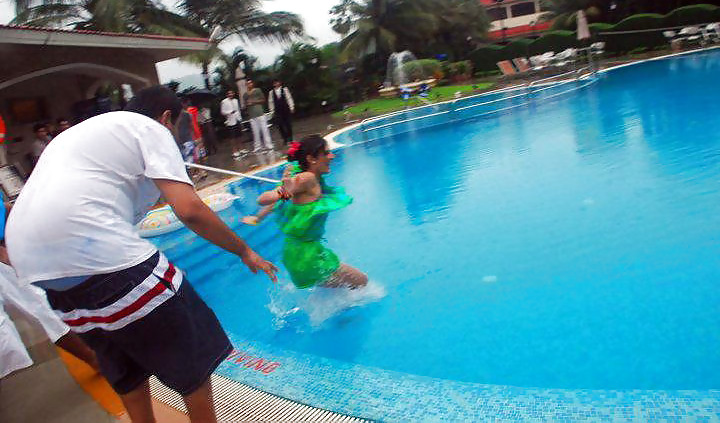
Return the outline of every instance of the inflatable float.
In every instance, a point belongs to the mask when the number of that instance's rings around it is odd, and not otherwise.
[[[157,236],[172,232],[183,227],[183,223],[177,218],[170,206],[167,205],[148,212],[142,221],[136,226],[140,236],[144,238]],[[232,205],[237,196],[227,193],[211,194],[201,200],[214,211],[218,212],[226,209]]]

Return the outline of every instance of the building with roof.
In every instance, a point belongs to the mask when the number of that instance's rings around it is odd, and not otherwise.
[[[536,36],[551,27],[551,22],[542,20],[541,17],[543,13],[540,0],[479,0],[486,8],[487,13],[491,21],[491,25],[489,33],[490,38],[500,41],[505,41],[514,37],[531,36]]]
[[[101,92],[112,86],[115,92],[127,92],[159,83],[155,63],[208,49],[209,39],[136,34],[125,34],[15,26],[0,26],[0,55],[5,59],[0,62],[0,113],[6,124],[5,154],[0,155],[0,162],[15,164],[23,174],[28,172],[26,156],[33,138],[32,127],[37,122],[51,122],[62,116],[74,123],[102,110],[121,107],[122,98],[110,99]]]

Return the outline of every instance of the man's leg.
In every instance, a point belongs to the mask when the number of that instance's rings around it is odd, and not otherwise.
[[[274,148],[269,130],[267,121],[264,115],[258,117],[258,123],[262,137],[265,148],[269,150],[273,150]]]
[[[127,394],[121,394],[120,396],[124,406],[132,423],[155,423],[155,419],[153,413],[149,385],[147,379],[145,382]]]
[[[252,151],[255,153],[259,152],[261,149],[260,131],[259,124],[257,118],[250,119],[250,122],[253,139],[254,150]]]
[[[211,384],[209,379],[195,391],[183,397],[184,402],[187,408],[191,422],[212,423],[217,421],[213,404]]]
[[[278,118],[278,128],[280,132],[284,142],[286,145],[292,138],[292,132],[291,127],[289,123],[289,116],[280,115]]]

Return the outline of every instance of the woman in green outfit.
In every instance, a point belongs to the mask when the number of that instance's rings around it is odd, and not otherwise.
[[[259,205],[268,206],[281,202],[276,207],[280,229],[285,235],[285,242],[283,250],[283,262],[290,274],[293,282],[298,288],[308,288],[313,286],[358,288],[367,285],[368,277],[359,270],[340,262],[336,254],[322,244],[326,221],[329,213],[347,206],[352,202],[352,198],[346,194],[343,188],[326,186],[323,176],[330,172],[330,162],[335,156],[328,150],[325,140],[316,134],[305,138],[299,142],[292,142],[288,151],[288,161],[297,161],[299,168],[292,174],[284,175],[282,185],[273,190],[263,193],[258,200]]]

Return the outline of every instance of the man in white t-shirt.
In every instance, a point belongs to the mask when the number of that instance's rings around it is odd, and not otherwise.
[[[240,105],[238,100],[235,96],[235,92],[229,89],[226,94],[226,98],[221,101],[220,109],[221,113],[225,118],[225,124],[230,138],[233,151],[233,155],[236,159],[241,156],[240,149],[241,125],[242,117],[240,111]]]
[[[44,289],[51,307],[96,352],[103,374],[120,395],[132,421],[154,421],[149,395],[148,376],[153,375],[183,396],[193,422],[215,422],[209,378],[212,372],[231,351],[231,344],[215,316],[177,269],[149,242],[139,237],[134,226],[162,194],[180,220],[193,231],[217,245],[239,256],[252,271],[263,270],[274,281],[276,268],[253,251],[205,205],[195,192],[173,136],[181,107],[179,99],[167,88],[158,86],[141,90],[128,104],[126,111],[106,113],[89,119],[63,132],[47,147],[10,213],[6,233],[8,252],[20,283],[37,285]]]

